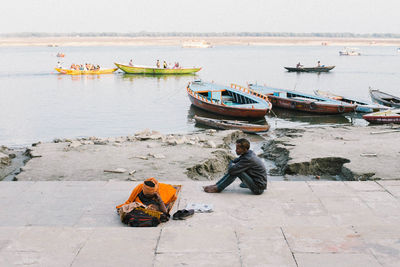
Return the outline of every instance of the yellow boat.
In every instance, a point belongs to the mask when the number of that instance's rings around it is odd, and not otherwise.
[[[145,66],[130,66],[117,63],[113,63],[123,71],[128,74],[143,74],[160,75],[175,74],[173,75],[186,74],[190,74],[195,73],[201,70],[201,67],[185,68],[161,68]]]
[[[110,74],[119,69],[117,68],[107,69],[89,70],[79,70],[69,69],[55,68],[55,70],[59,72],[59,73],[71,75],[93,75],[106,74]]]

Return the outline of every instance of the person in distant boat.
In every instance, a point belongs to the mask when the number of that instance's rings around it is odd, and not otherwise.
[[[164,60],[163,64],[163,68],[166,69],[168,66],[166,61]]]
[[[59,60],[57,63],[57,68],[62,69],[63,68],[61,63]]]
[[[129,62],[129,66],[133,66],[133,61],[132,58]]]
[[[302,66],[300,62],[299,61],[296,65],[296,68],[302,68],[303,66],[303,64]]]
[[[228,172],[214,185],[205,186],[204,191],[208,193],[217,193],[221,192],[238,178],[242,181],[239,187],[251,189],[252,193],[258,195],[262,194],[267,187],[267,176],[266,169],[260,158],[258,158],[256,154],[250,149],[250,142],[246,139],[243,138],[236,141],[236,154],[240,156],[229,163]]]
[[[317,62],[317,67],[321,67],[320,61]]]
[[[156,65],[157,68],[160,68],[160,62],[161,61],[157,60]]]

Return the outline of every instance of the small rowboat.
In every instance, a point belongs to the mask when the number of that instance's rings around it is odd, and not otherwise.
[[[213,127],[214,128],[227,130],[228,129],[233,129],[240,130],[246,133],[256,133],[265,132],[269,130],[270,126],[269,124],[263,125],[247,123],[242,122],[233,120],[221,120],[202,117],[195,115],[194,118],[196,122],[197,123],[202,124]]]
[[[116,71],[118,68],[107,69],[89,70],[77,70],[69,69],[55,68],[55,70],[59,72],[59,73],[71,75],[93,75],[106,74],[110,74]]]
[[[336,67],[334,66],[323,66],[319,67],[284,67],[284,68],[290,72],[327,72]]]
[[[390,107],[400,108],[400,97],[398,97],[382,92],[382,91],[370,88],[369,92],[371,97],[374,102]]]
[[[117,67],[126,73],[131,74],[141,74],[162,75],[167,75],[174,74],[172,75],[187,74],[192,74],[197,72],[201,70],[201,67],[185,68],[161,68],[146,66],[133,66],[125,65],[117,63],[114,63]]]
[[[252,84],[248,86],[253,90],[267,96],[275,108],[276,107],[290,109],[314,113],[323,114],[339,114],[343,113],[354,112],[356,105],[343,102],[319,96],[303,93],[301,92],[288,90]]]
[[[400,123],[400,109],[388,109],[390,110],[379,112],[377,112],[369,114],[363,115],[363,118],[371,123],[377,123],[381,124],[388,123]]]
[[[187,91],[189,98],[193,105],[201,109],[214,113],[227,116],[246,118],[258,118],[263,117],[271,110],[272,106],[267,97],[246,88],[231,84],[231,87],[198,81],[195,81],[188,84]]]
[[[382,110],[386,110],[389,108],[388,107],[378,104],[370,103],[366,101],[357,100],[353,98],[346,97],[338,95],[328,92],[319,90],[315,90],[314,93],[319,96],[325,97],[336,100],[352,104],[356,104],[357,105],[356,110],[358,112],[362,112],[366,113],[377,112]]]

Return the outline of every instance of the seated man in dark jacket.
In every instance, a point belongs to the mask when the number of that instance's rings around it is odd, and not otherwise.
[[[253,193],[257,195],[262,194],[267,187],[267,175],[265,167],[263,163],[255,154],[252,150],[249,150],[250,146],[250,142],[246,139],[238,139],[236,142],[236,154],[240,156],[232,161],[229,165],[228,169],[228,173],[223,176],[215,185],[211,185],[204,187],[204,191],[208,193],[218,193],[222,191],[229,185],[238,177],[242,182],[240,186],[245,188],[249,188]]]

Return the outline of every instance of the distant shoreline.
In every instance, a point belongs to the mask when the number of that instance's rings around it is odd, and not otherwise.
[[[234,46],[238,45],[265,46],[400,46],[400,39],[394,38],[342,38],[310,37],[239,37],[235,36],[233,37],[4,37],[0,38],[0,47],[36,46],[58,47],[81,46],[181,46],[183,42],[192,40],[197,41],[205,41],[210,43],[214,46]]]

